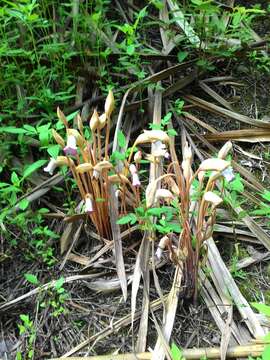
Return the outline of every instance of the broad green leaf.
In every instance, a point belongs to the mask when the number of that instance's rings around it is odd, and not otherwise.
[[[28,282],[33,283],[31,284],[38,285],[39,283],[39,282],[36,276],[37,275],[26,273],[28,274],[24,274],[24,276]]]
[[[252,302],[251,305],[256,309],[260,312],[259,313],[263,314],[270,317],[270,306],[265,304],[261,303]]]
[[[7,126],[9,127],[1,127],[0,129],[0,133],[2,132],[14,134],[23,134],[27,133],[27,130],[21,128],[17,128],[12,126]]]
[[[48,160],[39,160],[30,165],[26,167],[23,173],[23,178],[25,178],[32,174],[35,171],[41,167],[48,162],[46,161]]]

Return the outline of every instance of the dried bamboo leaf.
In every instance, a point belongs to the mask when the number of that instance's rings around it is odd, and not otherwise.
[[[242,220],[250,230],[266,248],[269,252],[270,250],[270,237],[267,233],[267,232],[262,229],[249,215],[245,215],[242,219]],[[232,209],[239,215],[241,213],[243,213],[243,209],[239,206]]]
[[[234,111],[234,110],[230,103],[227,101],[216,92],[212,89],[203,81],[199,81],[199,85],[206,93],[212,97],[218,102],[222,105],[229,110]]]
[[[117,273],[120,281],[123,295],[125,302],[127,299],[127,281],[124,262],[123,256],[121,236],[120,229],[119,225],[117,224],[118,216],[118,199],[115,194],[114,186],[110,185],[109,186],[110,201],[109,206],[110,221],[114,245],[115,255],[115,260]]]
[[[143,300],[142,309],[142,314],[138,333],[138,337],[136,347],[136,352],[141,352],[145,351],[147,343],[148,322],[149,308],[149,289],[150,285],[149,272],[149,265],[150,243],[149,239],[152,235],[147,230],[144,236],[145,243],[144,248],[144,252],[141,253],[140,260],[141,274],[143,278],[144,284]],[[161,91],[157,90],[154,96],[153,123],[155,125],[159,125],[161,122],[162,96]],[[162,164],[151,163],[150,166],[149,179],[149,183],[154,181],[162,175]],[[138,288],[132,295],[137,297]],[[153,144],[151,148],[151,154],[153,150]],[[136,298],[132,300],[136,302]]]
[[[206,242],[208,249],[208,259],[209,265],[212,270],[211,272],[211,276],[216,286],[222,290],[224,296],[230,297],[237,308],[248,328],[255,338],[263,337],[265,333],[258,320],[255,314],[248,303],[239,290],[232,276],[228,270],[222,259],[213,239],[209,238]]]
[[[173,328],[178,303],[179,295],[179,290],[181,286],[182,274],[182,263],[176,266],[174,280],[168,298],[167,303],[166,314],[164,324],[162,328],[163,337],[159,336],[154,349],[153,355],[153,359],[158,360],[163,360],[166,354],[166,350],[164,348],[164,339],[169,342]]]
[[[185,95],[184,94],[183,99],[199,107],[218,114],[225,117],[231,118],[244,123],[262,128],[270,129],[270,123],[259,120],[253,119],[249,117],[230,110],[226,109],[223,108],[214,104],[192,95]]]
[[[251,129],[232,130],[230,131],[218,132],[214,134],[208,134],[204,135],[207,140],[210,141],[224,141],[231,140],[243,142],[248,142],[252,143],[257,142],[269,142],[270,140],[270,130],[266,129],[257,128],[253,128]]]
[[[131,314],[129,314],[111,324],[111,322],[106,328],[95,334],[90,337],[73,348],[62,356],[61,359],[68,358],[91,343],[97,340],[98,339],[100,340],[108,336],[113,333],[117,333],[118,331],[124,327],[129,325],[131,322]],[[150,303],[151,311],[155,311],[160,308],[161,304],[161,300],[156,300]],[[141,313],[142,312],[138,311],[135,314],[135,320],[136,320],[140,317]]]

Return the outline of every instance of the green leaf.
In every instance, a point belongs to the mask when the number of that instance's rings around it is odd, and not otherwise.
[[[32,126],[27,124],[22,127],[28,131],[26,132],[32,134],[36,135],[37,134],[37,130]]]
[[[270,358],[270,345],[267,345],[262,354],[262,360],[269,360]]]
[[[61,289],[65,281],[64,277],[60,277],[55,283],[54,287],[57,291],[58,289],[59,291],[60,287]]]
[[[126,215],[121,218],[117,220],[117,224],[122,225],[130,223],[132,225],[136,223],[137,222],[137,218],[135,214],[133,213],[129,213],[131,214]]]
[[[267,304],[252,302],[251,305],[256,309],[260,312],[259,313],[263,314],[270,317],[270,306],[266,305]]]
[[[181,233],[182,229],[180,225],[181,224],[175,223],[168,223],[167,225],[169,226],[170,230],[170,232]]]
[[[118,151],[114,151],[111,156],[110,158],[112,162],[113,161],[117,160],[121,161],[125,160],[126,157],[125,154]]]
[[[152,208],[147,210],[146,212],[146,216],[155,216],[159,217],[168,210],[166,208],[162,208],[162,207],[160,208]]]
[[[178,60],[180,63],[184,61],[188,55],[188,52],[184,51],[179,51],[177,55]]]
[[[7,126],[9,127],[1,127],[0,129],[0,133],[2,132],[14,134],[23,134],[27,133],[27,130],[21,128],[17,128],[12,126]]]
[[[11,180],[12,184],[16,186],[16,185],[18,186],[20,181],[18,176],[15,171],[13,172],[12,172],[11,176]]]
[[[30,321],[29,315],[23,314],[22,314],[19,316],[22,321],[26,324],[28,324]]]
[[[24,274],[24,276],[28,282],[33,283],[31,284],[38,285],[39,283],[39,282],[36,276],[37,275],[26,273],[28,274]]]
[[[41,144],[41,146],[48,146],[49,142],[50,133],[49,129],[51,125],[50,123],[43,125],[38,127],[37,130],[39,135],[39,139]]]
[[[128,55],[130,55],[130,56],[134,54],[135,50],[135,45],[133,44],[131,44],[127,46],[126,50]]]
[[[55,159],[56,159],[59,154],[61,148],[60,145],[56,144],[54,145],[52,145],[47,148],[47,151],[50,156]]]
[[[20,201],[18,205],[19,205],[20,210],[26,210],[29,204],[29,201],[26,199],[24,199]]]
[[[168,129],[167,134],[170,136],[177,136],[177,132],[173,129]]]
[[[118,144],[121,148],[124,148],[126,145],[126,139],[124,134],[120,129],[117,134]]]
[[[270,191],[265,190],[264,194],[261,195],[264,199],[270,202]]]
[[[161,123],[163,126],[168,125],[168,124],[170,121],[172,117],[172,112],[168,112],[161,121]]]
[[[241,193],[244,191],[244,186],[242,182],[242,180],[240,174],[236,174],[235,179],[228,184],[228,186],[230,189],[238,192]]]
[[[23,178],[25,178],[32,174],[35,171],[44,165],[47,161],[48,160],[39,160],[30,165],[26,167],[23,173]]]
[[[173,341],[171,348],[171,355],[173,360],[181,360],[185,359],[183,357],[182,351]]]

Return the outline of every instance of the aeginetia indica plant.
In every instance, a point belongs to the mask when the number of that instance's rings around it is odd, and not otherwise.
[[[77,115],[77,129],[70,128],[64,114],[58,108],[57,113],[59,118],[65,126],[67,136],[66,141],[53,129],[53,136],[56,142],[62,147],[64,155],[51,159],[48,165],[44,170],[51,174],[59,166],[67,166],[70,170],[77,185],[84,204],[82,211],[89,216],[98,234],[105,239],[112,239],[112,231],[109,214],[110,194],[110,185],[114,187],[118,198],[120,217],[117,224],[125,226],[131,226],[137,223],[142,230],[148,230],[149,241],[156,241],[156,258],[160,258],[168,253],[171,260],[175,263],[183,262],[184,282],[187,297],[196,296],[197,292],[197,274],[205,241],[212,235],[215,222],[217,208],[222,202],[222,177],[229,181],[235,177],[230,162],[226,158],[232,147],[231,142],[227,142],[219,152],[216,158],[210,158],[205,160],[195,169],[191,147],[185,142],[181,161],[169,150],[174,147],[168,131],[162,130],[145,130],[139,136],[121,159],[123,165],[120,172],[114,160],[117,154],[110,154],[109,145],[111,118],[114,108],[114,96],[110,90],[105,102],[104,113],[100,115],[95,109],[90,119],[89,125],[92,135],[91,140],[87,140],[84,135],[84,128],[81,118]],[[153,164],[154,168],[161,165],[163,174],[149,183],[141,180],[141,171],[144,166],[149,166],[149,162]],[[142,151],[144,144],[152,144],[151,154],[147,154]]]

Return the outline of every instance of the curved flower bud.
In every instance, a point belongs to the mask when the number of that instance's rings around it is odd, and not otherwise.
[[[137,168],[134,164],[130,164],[129,169],[129,170],[132,175],[136,173],[137,173]]]
[[[99,117],[99,127],[101,130],[105,127],[107,119],[107,117],[106,113],[104,113],[100,116]]]
[[[183,170],[183,174],[186,181],[189,181],[191,179],[192,175],[192,170],[190,164],[190,160],[184,160],[181,165]]]
[[[86,213],[90,213],[94,211],[93,206],[92,198],[90,194],[87,194],[85,198],[85,211]]]
[[[155,195],[157,186],[157,182],[155,181],[151,181],[146,188],[145,192],[146,202],[146,207],[149,208],[152,206],[155,200]]]
[[[213,192],[211,191],[209,191],[205,193],[203,197],[204,200],[213,204],[214,207],[218,206],[219,204],[223,202],[222,198]]]
[[[61,108],[57,107],[57,115],[59,119],[64,125],[67,129],[68,127],[68,122],[64,114],[60,109]]]
[[[129,183],[129,181],[127,177],[125,175],[121,174],[116,174],[108,176],[108,180],[110,183],[114,183],[115,184],[123,182],[124,183]]]
[[[82,135],[83,133],[83,124],[80,114],[77,114],[76,119],[77,124],[78,128]]]
[[[63,149],[65,146],[65,142],[63,138],[53,129],[52,130],[52,134],[54,138],[54,139],[58,145],[60,145]]]
[[[134,187],[138,187],[141,186],[141,181],[140,183],[139,177],[137,173],[133,173],[132,176],[132,184]]]
[[[83,138],[80,134],[76,129],[67,129],[67,135],[73,135],[76,139],[76,143],[77,141],[78,146],[83,147],[85,143]]]
[[[104,160],[96,164],[93,168],[94,172],[93,173],[93,177],[97,179],[99,178],[101,172],[106,169],[107,170],[111,169],[113,167],[111,163],[108,161]]]
[[[170,139],[166,132],[165,132],[161,130],[144,130],[144,133],[140,134],[137,138],[134,144],[136,146],[137,144],[144,143],[160,141],[164,143],[169,143]]]
[[[43,170],[51,175],[53,175],[53,173],[56,167],[57,167],[57,163],[55,159],[51,158],[48,164]]]
[[[140,149],[139,152],[138,150],[134,156],[134,160],[136,164],[139,164],[141,162],[142,158],[142,152]]]
[[[227,141],[220,150],[218,154],[218,158],[221,159],[225,159],[228,154],[232,148],[232,143],[231,141]]]
[[[210,158],[205,160],[200,164],[199,169],[201,171],[210,171],[208,170],[217,171],[222,171],[226,169],[226,168],[230,166],[230,162],[226,161],[222,159],[214,158]]]
[[[64,148],[63,150],[65,154],[65,155],[76,156],[78,152],[77,149],[77,144],[76,137],[73,135],[68,135],[67,140],[67,144]]]
[[[97,128],[99,125],[99,118],[98,113],[96,109],[95,108],[92,116],[93,117],[91,117],[89,125],[92,132],[94,132]]]
[[[191,147],[190,148],[187,142],[185,142],[185,145],[183,151],[183,160],[189,160],[191,163],[192,158],[192,154]]]
[[[158,243],[158,247],[155,254],[158,259],[160,259],[162,255],[163,252],[168,245],[169,245],[170,241],[169,237],[167,235],[163,236],[160,240],[159,245]]]
[[[76,171],[81,174],[82,174],[89,171],[93,169],[93,167],[91,163],[83,163],[81,164],[76,167]]]
[[[161,199],[163,199],[167,201],[173,200],[174,198],[173,194],[169,190],[165,189],[158,189],[155,194],[155,201],[157,201]]]
[[[110,117],[112,112],[113,112],[114,108],[115,101],[114,100],[114,96],[112,90],[109,90],[109,92],[106,99],[105,103],[105,107],[104,107],[106,115],[109,117]]]

